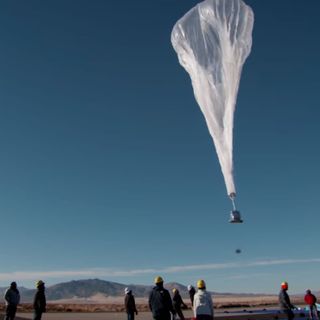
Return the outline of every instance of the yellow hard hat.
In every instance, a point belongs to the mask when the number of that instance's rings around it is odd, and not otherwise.
[[[38,280],[36,283],[36,288],[38,288],[40,286],[45,284],[42,280]]]
[[[161,276],[157,276],[156,278],[155,276],[154,283],[157,284],[164,282]]]
[[[178,292],[179,291],[175,288],[173,288],[172,291],[174,293]]]
[[[204,280],[198,280],[197,283],[197,288],[199,289],[203,289],[207,286],[206,285]]]

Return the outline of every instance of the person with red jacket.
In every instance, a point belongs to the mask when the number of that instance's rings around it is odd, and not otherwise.
[[[306,289],[306,294],[304,298],[305,303],[309,306],[309,315],[310,319],[314,320],[314,319],[318,320],[319,319],[318,316],[316,304],[317,300],[315,296],[310,292],[312,291],[308,289],[307,291]]]

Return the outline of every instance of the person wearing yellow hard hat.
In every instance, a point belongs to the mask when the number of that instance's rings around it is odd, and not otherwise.
[[[155,276],[154,283],[157,284],[155,285],[160,284],[162,283],[163,285],[163,281],[164,282],[162,277],[161,276],[157,276],[156,278]]]
[[[288,320],[292,320],[294,318],[294,314],[292,310],[295,309],[295,306],[291,304],[291,302],[289,296],[287,292],[288,288],[288,283],[286,282],[282,282],[281,285],[281,289],[279,295],[279,302],[281,311],[285,313],[286,315]]]
[[[33,307],[34,309],[34,315],[33,320],[41,320],[42,316],[42,314],[46,312],[46,305],[45,288],[45,284],[42,280],[39,280],[36,282],[36,286],[37,290],[34,297]]]
[[[188,308],[186,304],[183,301],[178,289],[177,288],[173,288],[172,293],[173,291],[172,303],[173,301],[173,307],[180,320],[185,320],[182,310],[182,308],[186,309]]]
[[[155,320],[171,320],[171,314],[175,316],[175,312],[173,308],[171,297],[169,291],[165,289],[163,285],[163,281],[162,277],[158,276],[154,279],[155,286],[150,293],[149,298],[149,307]]]
[[[206,286],[205,281],[201,279],[197,281],[197,286],[198,290],[194,296],[193,308],[194,310],[194,317],[198,320],[213,320],[214,314],[213,303],[211,294],[206,291]]]

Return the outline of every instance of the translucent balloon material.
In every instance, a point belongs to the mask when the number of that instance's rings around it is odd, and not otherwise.
[[[172,31],[171,38],[172,44],[178,56],[180,63],[190,75],[195,97],[204,115],[210,133],[214,142],[226,184],[228,195],[236,194],[233,173],[233,120],[242,67],[251,50],[252,40],[252,33],[254,18],[253,11],[242,0],[205,0],[194,7],[176,23]]]

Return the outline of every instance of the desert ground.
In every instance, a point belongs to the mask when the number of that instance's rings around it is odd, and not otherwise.
[[[43,320],[126,320],[127,318],[125,313],[121,312],[114,313],[110,312],[108,313],[47,313],[43,316]],[[253,311],[249,311],[253,313],[238,311],[240,312],[233,312],[229,314],[222,312],[216,312],[214,317],[220,320],[266,320],[285,319],[285,316],[275,311],[273,313],[267,314],[262,315]],[[138,314],[135,320],[152,320],[151,312],[143,312]],[[20,313],[17,320],[23,320],[32,319],[32,313]],[[191,309],[183,313],[186,317],[186,320],[192,320],[192,314]],[[301,316],[297,316],[294,320],[306,319],[305,315]]]
[[[65,312],[69,313],[73,312],[93,312],[97,313],[106,312],[124,312],[124,297],[100,297],[91,297],[87,299],[71,299],[57,300],[48,302],[47,307],[48,313],[53,312]],[[277,309],[278,303],[278,295],[245,295],[241,296],[225,295],[217,295],[213,297],[214,306],[217,311],[230,310],[241,310],[249,308],[259,308],[257,309],[270,308]],[[138,312],[148,312],[149,310],[147,298],[135,298]],[[19,312],[32,312],[32,303],[26,303],[20,305],[18,309]],[[300,305],[304,303],[302,296],[293,296],[291,299],[293,304]],[[189,299],[185,298],[184,301],[191,310],[191,305]],[[4,310],[4,304],[1,309]]]
[[[127,320],[123,305],[123,297],[108,297],[108,299],[85,299],[77,300],[73,299],[56,301],[48,303],[47,313],[43,315],[43,320]],[[221,320],[246,320],[281,319],[285,317],[277,311],[278,296],[274,295],[238,296],[226,295],[219,295],[213,297],[215,308],[215,317]],[[135,320],[151,320],[152,316],[148,309],[147,298],[137,298],[136,301],[139,313]],[[32,304],[22,304],[19,308],[16,320],[32,319]],[[291,297],[294,304],[299,306],[303,306],[302,297]],[[192,311],[189,303],[189,310],[184,310],[184,314],[187,320],[192,319]],[[270,310],[270,314],[258,314],[263,310]],[[300,314],[294,319],[304,318]],[[1,313],[3,314],[4,306],[2,306]],[[0,320],[5,318],[1,315]],[[188,299],[184,299],[188,304]]]

